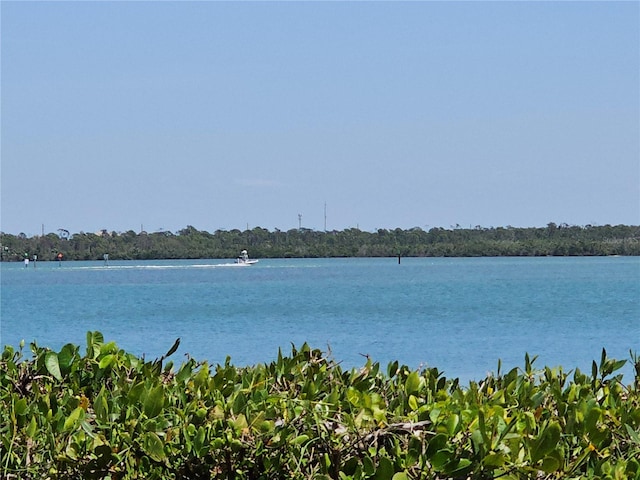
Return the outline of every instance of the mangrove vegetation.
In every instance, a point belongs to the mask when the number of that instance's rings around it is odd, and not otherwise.
[[[260,258],[333,257],[393,257],[397,256],[428,257],[527,256],[567,256],[640,255],[640,226],[611,225],[599,226],[571,226],[564,224],[549,223],[546,227],[532,228],[501,227],[495,228],[432,228],[426,231],[420,228],[387,230],[383,229],[371,232],[354,229],[323,232],[303,228],[284,231],[271,231],[258,227],[248,230],[218,230],[212,233],[189,226],[175,233],[168,231],[150,232],[109,232],[105,230],[95,233],[80,232],[72,234],[62,228],[56,233],[30,237],[5,233],[0,233],[0,253],[3,261],[20,261],[26,257],[41,260],[54,260],[61,254],[64,260],[101,260],[106,253],[110,259],[128,259],[133,260],[158,259],[235,258],[242,249],[248,249],[252,257]]]
[[[523,367],[493,374],[464,386],[432,366],[416,371],[392,361],[385,368],[368,357],[362,367],[344,371],[330,356],[305,344],[285,355],[281,351],[274,362],[245,367],[233,366],[230,361],[213,366],[189,357],[180,366],[167,360],[178,348],[178,340],[164,357],[150,361],[125,352],[96,332],[88,332],[86,350],[69,343],[56,352],[32,343],[27,349],[5,346],[0,362],[0,477],[7,480],[22,479],[190,479],[388,479],[640,479],[640,359],[632,354],[636,376],[627,380],[617,373],[626,361],[609,358],[604,350],[589,372],[535,366],[535,359],[525,355]]]

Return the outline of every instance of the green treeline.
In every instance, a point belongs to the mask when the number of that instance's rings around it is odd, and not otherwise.
[[[123,233],[103,231],[98,233],[78,233],[70,235],[66,231],[31,237],[1,233],[0,246],[3,261],[16,261],[37,255],[38,260],[55,260],[60,252],[65,260],[101,260],[106,253],[113,260],[224,258],[235,258],[242,249],[247,249],[253,258],[390,257],[399,255],[413,257],[541,256],[640,255],[640,226],[573,226],[550,223],[545,227],[518,228],[512,227],[455,229],[433,228],[427,231],[420,228],[387,230],[383,229],[372,232],[350,229],[324,232],[307,229],[278,230],[272,231],[259,227],[248,230],[218,230],[212,233],[189,226],[175,233],[165,231],[152,233],[128,231]]]

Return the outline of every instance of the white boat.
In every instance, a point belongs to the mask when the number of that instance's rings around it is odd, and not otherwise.
[[[240,256],[238,256],[236,260],[236,264],[241,265],[251,265],[259,262],[258,261],[257,259],[249,259],[248,253],[247,250],[242,250],[240,254]]]

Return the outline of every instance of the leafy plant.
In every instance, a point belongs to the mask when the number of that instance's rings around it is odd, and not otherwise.
[[[608,358],[604,349],[599,364],[593,363],[591,375],[548,368],[534,369],[535,360],[526,355],[524,368],[493,375],[462,388],[457,379],[447,379],[435,367],[416,371],[392,361],[384,371],[369,358],[361,369],[342,370],[339,364],[306,344],[270,363],[246,367],[234,367],[229,360],[214,367],[190,358],[177,368],[167,359],[179,348],[178,340],[161,359],[147,361],[125,352],[96,332],[88,332],[85,354],[69,343],[58,352],[30,344],[31,357],[25,358],[24,345],[5,347],[0,360],[0,466],[2,478],[97,479],[323,478],[328,479],[476,479],[561,478],[640,479],[640,403],[637,356],[631,355],[637,372],[634,381],[626,386],[617,372],[625,362]]]

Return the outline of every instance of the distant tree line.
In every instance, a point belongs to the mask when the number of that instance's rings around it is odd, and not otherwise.
[[[189,226],[175,233],[168,231],[150,233],[129,231],[125,232],[70,233],[65,230],[40,236],[14,235],[0,232],[0,251],[2,261],[20,261],[26,257],[46,261],[55,260],[61,253],[64,260],[102,260],[105,253],[113,260],[235,258],[242,249],[248,249],[251,257],[260,258],[379,257],[468,257],[491,256],[596,256],[613,255],[640,256],[640,226],[611,225],[599,226],[578,226],[550,223],[545,227],[519,228],[512,227],[482,228],[432,228],[427,231],[420,228],[367,231],[352,228],[340,231],[317,231],[303,228],[284,231],[277,230],[271,231],[258,227],[248,230],[218,230],[212,233]]]

